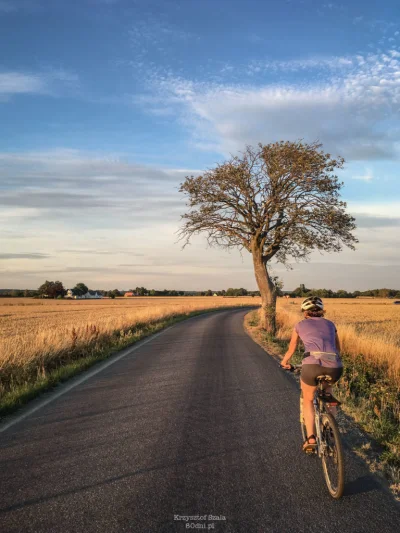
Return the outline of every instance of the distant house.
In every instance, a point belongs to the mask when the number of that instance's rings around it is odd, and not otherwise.
[[[124,295],[124,297],[131,297],[135,296],[135,293],[130,291],[128,293],[127,291]]]
[[[101,295],[96,292],[92,292],[92,294],[89,290],[86,294],[82,295],[74,295],[72,289],[68,289],[66,294],[66,298],[77,299],[101,299],[103,295]]]
[[[102,295],[101,295],[96,292],[92,293],[88,291],[84,297],[88,299],[101,299],[102,297]]]

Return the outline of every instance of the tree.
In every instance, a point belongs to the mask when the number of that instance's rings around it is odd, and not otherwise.
[[[379,289],[378,292],[377,296],[381,298],[388,298],[390,294],[390,290],[385,288],[381,289]]]
[[[110,290],[107,292],[107,296],[112,299],[115,299],[116,296],[119,296],[119,291],[116,289],[112,290]]]
[[[89,290],[87,286],[84,283],[80,282],[72,289],[73,294],[77,296],[82,296],[86,294]]]
[[[136,287],[135,291],[136,296],[145,296],[147,293],[147,289],[143,287]]]
[[[24,296],[24,292],[20,290],[12,290],[10,294],[11,297],[22,297]]]
[[[336,294],[336,297],[339,298],[348,298],[353,296],[345,290],[341,289],[339,289]]]
[[[262,306],[261,318],[263,327],[273,334],[276,329],[276,302],[277,290],[270,272],[271,260],[287,265],[289,260],[306,260],[313,250],[340,252],[344,244],[352,249],[357,241],[351,232],[355,229],[354,218],[346,213],[346,203],[340,200],[340,190],[343,185],[333,173],[337,168],[341,169],[345,161],[341,158],[333,159],[331,155],[323,152],[319,143],[311,143],[282,141],[263,146],[259,144],[257,148],[248,146],[240,156],[236,156],[197,177],[187,176],[179,190],[187,197],[189,210],[182,217],[183,223],[180,229],[180,236],[186,246],[194,235],[204,232],[210,246],[245,249],[252,254],[255,277],[261,294]]]
[[[44,284],[39,287],[38,291],[39,295],[43,297],[43,296],[51,298],[56,298],[59,296],[63,297],[66,293],[66,292],[61,281],[54,281],[56,282],[46,280]]]

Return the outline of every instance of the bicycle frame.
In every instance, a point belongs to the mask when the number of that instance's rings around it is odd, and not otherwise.
[[[325,441],[321,437],[321,417],[322,413],[326,410],[324,403],[319,398],[319,391],[323,391],[323,385],[320,383],[315,393],[313,402],[314,406],[315,418],[316,436],[317,444],[317,453],[319,457],[322,457],[326,449],[326,445]]]

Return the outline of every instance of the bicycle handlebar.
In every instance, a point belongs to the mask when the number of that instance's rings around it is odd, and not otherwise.
[[[279,363],[280,368],[288,372],[292,372],[298,374],[301,370],[301,365],[291,365],[290,363],[290,368],[288,369],[283,366]]]

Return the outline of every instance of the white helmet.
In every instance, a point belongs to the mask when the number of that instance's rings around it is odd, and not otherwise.
[[[309,297],[304,300],[301,305],[301,309],[302,311],[315,310],[323,310],[324,308],[323,302],[322,302],[321,298],[315,296],[313,297]]]

